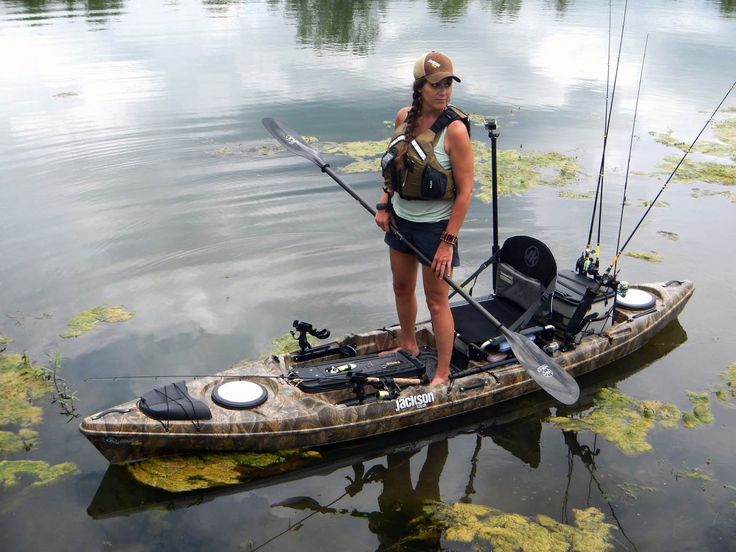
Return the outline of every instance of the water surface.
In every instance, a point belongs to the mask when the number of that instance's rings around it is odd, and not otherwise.
[[[584,1],[257,1],[143,0],[78,2],[0,0],[0,156],[3,208],[0,217],[0,334],[14,338],[8,349],[44,362],[55,350],[63,354],[63,376],[78,392],[80,413],[87,414],[147,391],[151,381],[96,382],[87,378],[116,375],[209,373],[262,353],[299,318],[339,334],[384,326],[395,321],[386,252],[376,227],[361,207],[307,161],[282,153],[264,155],[261,147],[274,145],[259,121],[272,116],[323,142],[385,139],[396,111],[409,100],[412,62],[424,51],[435,48],[451,54],[462,80],[453,101],[471,113],[499,120],[501,149],[563,153],[575,159],[583,172],[571,191],[593,192],[602,150],[609,45],[613,78],[624,3],[613,2],[610,38],[607,3]],[[595,505],[616,528],[613,545],[620,550],[735,550],[736,474],[732,459],[734,410],[712,398],[713,423],[694,429],[657,430],[649,436],[654,451],[632,458],[593,434],[566,435],[543,420],[557,407],[540,395],[501,410],[343,456],[319,470],[220,493],[175,498],[140,488],[113,469],[49,404],[36,448],[11,458],[76,463],[80,473],[48,487],[29,490],[26,479],[0,493],[0,545],[7,550],[257,548],[374,550],[397,543],[424,499],[464,500],[527,516],[545,515],[572,524],[573,510]],[[603,263],[613,257],[641,61],[647,34],[649,41],[638,111],[624,223],[624,238],[643,213],[641,204],[659,191],[667,175],[650,176],[664,157],[675,152],[650,136],[670,129],[683,141],[692,141],[736,76],[736,8],[731,1],[657,1],[629,5],[608,141],[603,233]],[[673,182],[637,233],[629,249],[661,253],[663,263],[624,259],[622,278],[632,281],[694,279],[697,292],[678,321],[641,351],[582,383],[586,397],[605,384],[639,399],[657,399],[691,409],[686,392],[714,390],[725,367],[734,360],[732,327],[734,203],[722,195],[692,198],[693,187],[723,193],[723,185]],[[499,201],[501,239],[519,232],[539,237],[553,249],[560,267],[571,267],[587,240],[591,201],[560,197],[557,189],[543,186]],[[490,255],[490,205],[474,201],[461,234],[462,277]],[[135,317],[74,339],[61,339],[71,316],[98,305],[124,305]],[[376,173],[343,175],[371,203],[379,194]],[[383,476],[346,491],[351,479],[375,467]],[[709,482],[683,476],[695,468],[709,474]],[[352,161],[344,156],[327,156],[336,170]],[[484,139],[483,128],[474,127],[474,139]]]

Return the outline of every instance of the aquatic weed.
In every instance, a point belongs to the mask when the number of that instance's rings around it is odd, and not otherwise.
[[[615,445],[626,454],[638,454],[651,451],[652,447],[646,439],[649,431],[658,424],[664,427],[673,427],[680,420],[680,411],[675,405],[652,400],[638,401],[625,395],[616,389],[604,388],[596,392],[591,409],[572,417],[557,416],[548,418],[548,421],[565,431],[588,431],[598,434]]]
[[[133,317],[134,313],[119,305],[110,307],[102,306],[96,307],[82,312],[74,316],[68,323],[67,328],[67,332],[61,335],[62,338],[76,338],[94,329],[101,323],[117,323],[126,321]]]
[[[529,516],[505,512],[489,506],[459,502],[449,505],[438,502],[429,502],[424,506],[422,515],[411,522],[412,535],[397,542],[390,550],[402,550],[409,544],[416,546],[422,541],[436,544],[441,539],[444,549],[493,550],[499,552],[528,551],[563,552],[601,552],[613,549],[612,536],[613,525],[605,522],[605,515],[595,507],[584,509],[573,509],[574,525],[563,524],[545,515]]]
[[[180,455],[149,459],[129,465],[128,470],[138,482],[170,492],[178,492],[232,485],[257,478],[293,470],[321,459],[321,455],[314,451],[294,449],[275,452],[258,452],[206,453],[198,455]]]

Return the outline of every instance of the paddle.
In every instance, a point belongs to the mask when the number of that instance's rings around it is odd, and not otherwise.
[[[577,382],[528,338],[505,327],[473,298],[449,277],[444,275],[444,281],[471,305],[503,334],[510,346],[516,358],[536,383],[549,394],[564,404],[574,404],[579,396],[579,388]],[[263,118],[262,123],[271,135],[289,151],[313,162],[374,216],[376,212],[374,208],[363,200],[351,187],[340,179],[321,158],[317,151],[306,144],[298,133],[286,127],[280,122],[271,118]],[[400,233],[392,223],[391,230],[396,237],[410,248],[422,262],[431,265],[431,261]]]

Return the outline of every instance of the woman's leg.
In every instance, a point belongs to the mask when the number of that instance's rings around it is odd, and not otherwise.
[[[450,364],[454,341],[454,320],[450,309],[448,296],[449,288],[448,284],[443,280],[438,279],[432,271],[430,267],[422,266],[423,282],[427,304],[431,316],[437,351],[437,367],[435,375],[430,385],[446,384],[449,382]]]
[[[419,349],[416,339],[416,329],[415,329],[417,313],[416,287],[419,263],[414,255],[400,252],[390,247],[390,262],[393,278],[393,286],[396,308],[401,330],[400,348],[405,350],[415,355],[419,354]]]

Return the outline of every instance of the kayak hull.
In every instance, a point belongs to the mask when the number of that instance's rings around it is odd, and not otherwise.
[[[261,362],[245,362],[217,375],[187,381],[186,386],[191,396],[207,404],[213,414],[210,420],[159,421],[145,415],[134,400],[85,418],[80,425],[80,430],[111,464],[128,463],[156,456],[207,451],[276,451],[295,448],[308,448],[366,439],[446,419],[514,399],[541,390],[521,365],[514,363],[455,379],[452,386],[429,387],[421,385],[411,385],[402,389],[399,396],[390,400],[373,400],[356,405],[345,401],[354,395],[348,390],[313,393],[306,393],[282,376],[288,371],[290,359],[288,355]],[[679,315],[694,291],[692,281],[674,281],[668,283],[642,284],[637,287],[655,296],[656,304],[651,310],[641,312],[617,309],[614,324],[599,335],[586,335],[574,349],[552,355],[560,367],[575,377],[594,371],[632,353],[643,346]],[[267,401],[253,408],[239,410],[222,407],[212,400],[212,390],[220,383],[236,376],[258,383],[268,391]],[[397,345],[396,332],[375,331],[347,336],[337,344],[351,344],[361,354],[374,353]],[[425,347],[433,344],[430,324],[418,325],[418,339]]]

